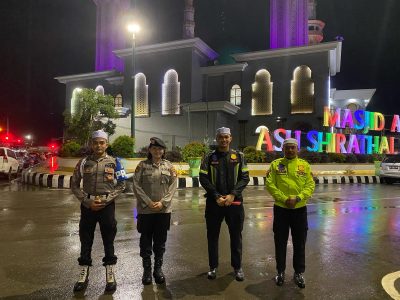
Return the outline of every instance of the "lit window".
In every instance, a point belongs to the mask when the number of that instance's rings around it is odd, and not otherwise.
[[[273,86],[273,82],[271,82],[271,76],[269,72],[265,69],[261,69],[256,73],[255,77],[255,81],[252,85],[252,116],[261,115],[272,115],[272,100]]]
[[[307,66],[303,65],[296,68],[293,73],[293,79],[291,82],[291,114],[306,113],[314,113],[314,83],[311,74],[311,69]]]
[[[360,109],[359,105],[356,104],[358,103],[351,103],[347,105],[347,108],[351,110],[350,111],[354,112],[355,111]]]
[[[95,90],[97,92],[104,96],[105,92],[104,87],[100,85],[96,87]]]
[[[135,77],[135,97],[136,101],[135,114],[136,117],[149,117],[149,113],[148,92],[148,85],[146,85],[146,76],[142,73],[138,73]]]
[[[79,101],[78,94],[83,90],[80,88],[75,88],[72,93],[71,102],[71,115],[75,115],[79,109]]]
[[[162,85],[162,115],[175,115],[180,114],[180,83],[178,80],[178,75],[176,71],[172,69],[167,71],[164,77],[164,82]]]
[[[233,105],[240,106],[241,104],[241,89],[239,85],[236,84],[232,86],[230,93],[230,101]]]
[[[118,108],[122,107],[123,101],[122,96],[121,94],[117,94],[114,100],[114,105],[117,109]]]

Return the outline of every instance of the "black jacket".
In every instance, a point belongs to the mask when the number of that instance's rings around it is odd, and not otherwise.
[[[221,196],[231,194],[235,195],[235,199],[242,202],[242,192],[249,182],[249,173],[243,152],[232,150],[228,152],[219,152],[218,150],[214,150],[203,159],[200,171],[200,182],[202,186],[206,191],[206,198],[215,200]]]

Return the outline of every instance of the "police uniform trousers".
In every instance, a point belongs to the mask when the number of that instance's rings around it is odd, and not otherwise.
[[[114,242],[117,231],[117,222],[115,219],[115,202],[112,202],[99,211],[92,211],[91,209],[87,208],[81,204],[81,216],[79,226],[79,233],[81,245],[81,251],[80,256],[78,259],[79,265],[92,265],[91,252],[94,238],[94,234],[97,222],[99,223],[103,243],[105,255],[103,258],[103,265],[113,265],[117,263],[117,258],[114,253]]]
[[[139,214],[137,217],[137,229],[140,234],[141,232],[140,241],[140,255],[143,259],[147,259],[151,257],[153,251],[155,258],[162,258],[165,251],[165,246],[167,238],[167,233],[170,228],[171,213],[153,213],[151,214]]]
[[[308,229],[307,210],[307,206],[295,209],[287,209],[274,205],[274,212],[273,227],[275,246],[276,265],[278,273],[285,271],[286,265],[286,259],[287,245],[289,233],[289,228],[291,232],[293,247],[293,267],[296,273],[304,273],[305,269],[305,247]]]
[[[242,234],[244,218],[244,210],[243,205],[238,205],[240,206],[233,205],[226,207],[221,207],[216,203],[215,199],[207,199],[205,214],[207,230],[209,265],[210,269],[217,268],[218,266],[218,244],[221,224],[224,219],[228,227],[230,238],[231,260],[231,266],[235,269],[241,268],[242,252]]]

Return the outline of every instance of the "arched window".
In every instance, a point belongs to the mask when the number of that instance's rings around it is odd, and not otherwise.
[[[261,115],[272,115],[272,100],[273,86],[273,82],[271,82],[271,76],[269,72],[265,69],[261,69],[256,73],[255,77],[255,81],[252,85],[252,116]]]
[[[241,104],[241,89],[239,85],[236,84],[232,86],[230,93],[230,101],[233,105],[240,106]]]
[[[180,83],[178,80],[178,73],[172,69],[167,71],[164,77],[164,82],[162,85],[162,115],[173,115],[180,114]]]
[[[102,85],[98,85],[95,89],[95,91],[99,93],[104,96],[105,93],[104,88]]]
[[[138,73],[135,77],[135,95],[136,103],[135,112],[135,116],[140,117],[149,117],[149,113],[148,92],[148,85],[146,85],[146,76],[142,73]]]
[[[360,105],[359,105],[355,102],[352,103],[350,103],[346,106],[347,108],[348,109],[349,109],[353,112],[362,108],[360,108]]]
[[[83,90],[80,88],[75,88],[72,93],[71,102],[71,114],[72,116],[76,114],[79,108],[79,101],[78,94]]]
[[[311,69],[307,66],[303,65],[296,68],[293,73],[293,79],[291,82],[291,114],[304,113],[314,113],[314,83],[311,76]]]
[[[121,108],[123,103],[122,95],[121,94],[117,94],[114,100],[114,106],[117,108]]]

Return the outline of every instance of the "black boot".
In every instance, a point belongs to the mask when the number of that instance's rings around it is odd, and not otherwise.
[[[142,282],[144,285],[148,285],[152,283],[151,268],[151,258],[146,258],[142,260],[143,264],[143,273]]]
[[[216,279],[217,273],[217,268],[211,268],[209,272],[207,273],[207,277],[209,280],[213,280]]]
[[[294,273],[294,281],[298,287],[303,288],[305,288],[305,280],[302,273]]]
[[[154,269],[153,275],[156,283],[159,284],[163,284],[165,281],[165,276],[163,273],[162,268],[161,268],[163,263],[163,259],[161,258],[155,258]]]
[[[112,292],[116,290],[117,284],[115,278],[114,265],[106,265],[106,284],[105,291],[110,292]]]
[[[285,272],[278,272],[276,276],[275,277],[275,281],[276,285],[281,286],[284,284],[285,278]]]
[[[89,266],[79,266],[81,267],[78,281],[75,284],[73,290],[75,292],[80,292],[86,289],[88,284],[89,270]]]

